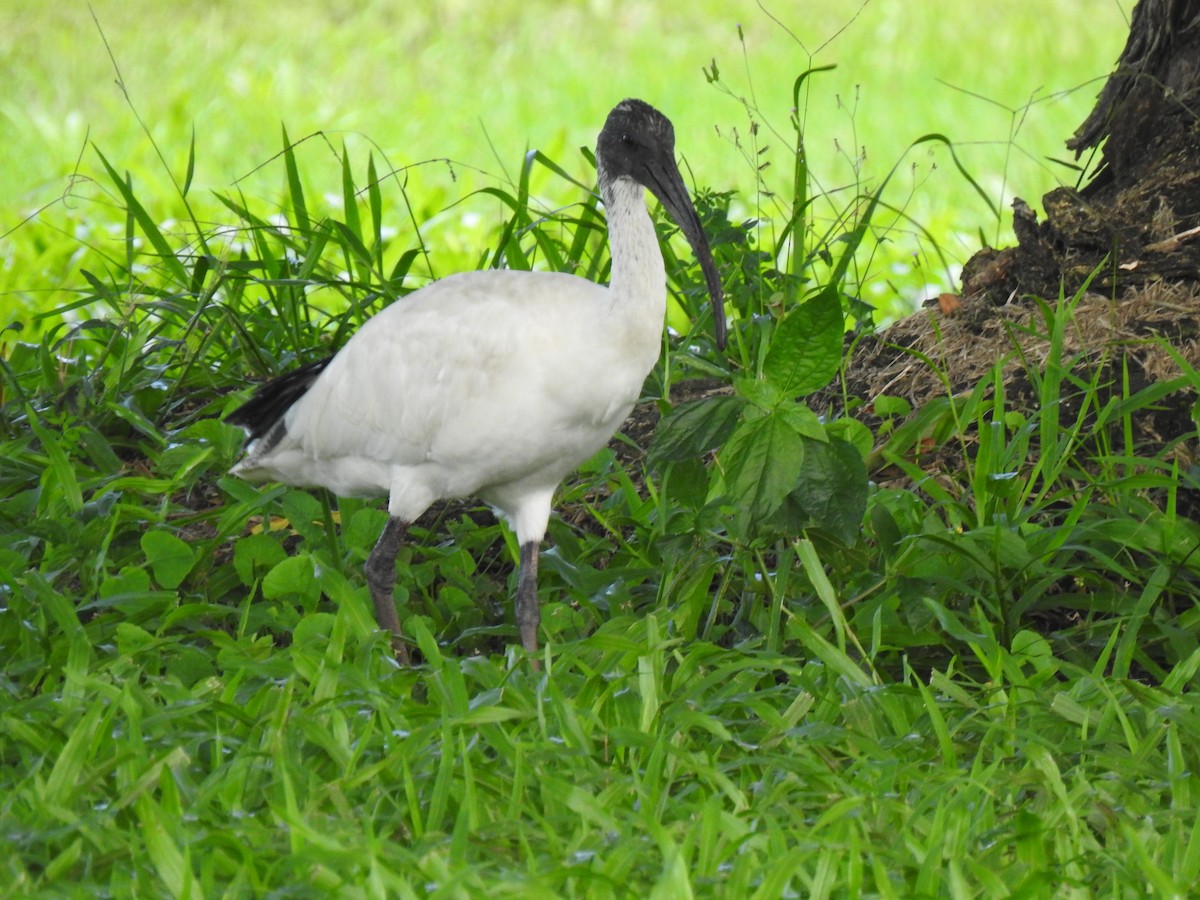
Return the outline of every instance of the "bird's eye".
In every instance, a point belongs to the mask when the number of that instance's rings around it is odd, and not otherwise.
[[[622,143],[628,146],[633,146],[635,143],[634,139],[627,133],[622,133],[620,139]]]

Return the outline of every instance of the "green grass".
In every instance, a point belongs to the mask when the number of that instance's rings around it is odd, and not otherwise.
[[[10,706],[2,724],[22,749],[5,760],[29,775],[4,801],[11,886],[68,885],[79,893],[237,895],[285,890],[392,896],[635,896],[930,895],[1133,896],[1143,889],[1183,897],[1200,872],[1193,759],[1197,709],[1177,693],[1195,674],[1196,662],[1175,670],[1169,687],[1149,688],[1071,669],[1055,677],[1035,655],[1003,655],[998,679],[981,684],[954,670],[910,673],[881,686],[838,678],[819,662],[669,639],[658,616],[611,625],[558,653],[542,676],[499,658],[446,658],[426,639],[431,664],[420,672],[395,671],[358,614],[346,606],[301,620],[292,648],[280,651],[267,642],[223,641],[218,670],[201,677],[185,657],[186,643],[122,625],[112,651],[78,650],[35,696]]]
[[[183,181],[189,145],[195,137],[194,203],[211,189],[224,191],[278,153],[281,121],[295,140],[323,131],[336,149],[346,140],[359,161],[373,148],[383,171],[404,167],[419,216],[440,250],[456,253],[443,272],[467,267],[504,211],[482,199],[455,207],[473,189],[511,185],[529,145],[573,168],[578,146],[591,146],[604,114],[620,96],[643,96],[671,114],[696,184],[739,193],[738,216],[754,215],[782,227],[781,212],[768,194],[755,193],[756,167],[769,160],[763,190],[790,197],[792,80],[809,66],[838,65],[812,80],[815,92],[803,104],[812,177],[834,202],[818,206],[818,222],[828,222],[860,186],[871,187],[903,159],[887,201],[910,215],[883,245],[866,298],[890,310],[951,286],[952,277],[915,223],[930,231],[952,265],[970,257],[982,232],[993,243],[1011,242],[1007,206],[1015,190],[1036,206],[1043,192],[1076,174],[1046,158],[1064,158],[1063,141],[1087,113],[1123,42],[1128,9],[1113,0],[1092,4],[1083,29],[1077,3],[1004,0],[981,9],[873,0],[847,29],[859,0],[814,5],[803,10],[705,0],[681,17],[669,3],[643,3],[633,10],[571,4],[421,4],[402,13],[384,3],[353,11],[330,3],[306,4],[288,13],[286,28],[271,4],[93,4],[128,93],[179,183]],[[0,68],[13,99],[0,107],[5,140],[0,150],[0,235],[27,214],[62,197],[75,170],[84,177],[49,223],[92,242],[110,244],[111,198],[88,183],[101,171],[90,143],[133,175],[143,195],[170,196],[172,184],[117,85],[112,61],[86,6],[17,2],[0,30]],[[0,321],[25,308],[54,308],[59,302],[30,292],[29,273],[52,282],[65,241],[10,235],[0,276]],[[913,141],[933,131],[948,135],[1003,216],[999,220],[956,171],[946,151],[930,145],[908,152]],[[277,202],[279,181],[241,185],[269,202]],[[303,153],[328,158],[324,139],[314,138]],[[753,135],[740,97],[748,99],[761,126]],[[220,209],[201,201],[201,218],[222,221]],[[709,87],[702,71],[716,64],[721,84]],[[535,193],[557,189],[545,180],[534,183]],[[179,39],[180,18],[196,39]]]
[[[851,419],[821,421],[800,401],[836,376],[843,323],[883,262],[871,230],[885,217],[892,159],[849,196],[821,192],[820,174],[788,162],[773,222],[749,223],[738,209],[756,201],[754,177],[698,178],[699,202],[736,318],[727,354],[712,351],[695,266],[663,230],[678,333],[644,391],[666,413],[646,457],[604,450],[563,486],[541,566],[544,648],[539,672],[513,646],[513,536],[477,509],[449,508],[403,550],[397,600],[425,663],[400,670],[375,626],[361,568],[386,515],[379,505],[275,486],[257,488],[226,475],[243,436],[219,420],[255,381],[338,346],[372,312],[453,266],[538,266],[606,277],[603,211],[587,192],[593,174],[570,140],[487,184],[485,221],[464,227],[456,182],[437,192],[394,176],[384,153],[338,135],[293,146],[273,120],[238,186],[237,132],[159,135],[169,169],[123,149],[120,128],[89,157],[90,201],[54,214],[82,231],[27,226],[9,238],[15,258],[38,262],[3,272],[22,327],[4,331],[0,397],[0,892],[6,896],[869,896],[1186,897],[1200,876],[1198,810],[1200,526],[1187,516],[1196,476],[1165,451],[1132,441],[1134,419],[1200,382],[1195,370],[1139,390],[1123,374],[1121,346],[1078,360],[1064,350],[1079,298],[1047,298],[1008,354],[1038,397],[1031,409],[1016,406],[997,367],[976,385],[913,410],[877,402],[878,433]],[[680,149],[688,155],[715,118],[681,101]],[[672,404],[683,382],[703,375],[729,385],[721,397]],[[882,464],[908,472],[914,490],[885,489],[866,480]],[[917,451],[956,450],[960,468],[921,468]],[[829,73],[812,74],[815,107],[830,102]],[[790,219],[805,196],[819,196],[826,209]],[[461,139],[463,130],[426,123],[430,138]],[[293,140],[311,126],[282,117]],[[348,56],[346,78],[372,57]],[[981,185],[998,170],[973,168]]]

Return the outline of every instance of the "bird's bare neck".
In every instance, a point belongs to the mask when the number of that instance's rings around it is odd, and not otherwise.
[[[628,177],[608,181],[602,178],[601,187],[606,209],[612,265],[610,288],[614,295],[614,302],[639,308],[638,312],[656,320],[655,328],[660,330],[665,312],[666,291],[664,266],[656,232],[646,206],[646,189]],[[635,313],[631,307],[627,312]]]

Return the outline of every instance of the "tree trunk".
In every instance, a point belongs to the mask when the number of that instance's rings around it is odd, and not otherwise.
[[[1091,180],[1080,189],[1061,187],[1044,196],[1044,222],[1023,199],[1013,201],[1016,247],[980,250],[963,268],[961,296],[950,296],[876,334],[852,336],[842,384],[817,400],[816,407],[835,415],[848,397],[851,413],[871,426],[897,426],[875,415],[874,402],[881,394],[904,398],[914,410],[926,409],[935,399],[970,391],[1001,364],[1006,408],[1035,416],[1045,398],[1037,393],[1051,342],[1044,309],[1029,298],[1072,298],[1086,285],[1065,331],[1056,338],[1063,363],[1072,366],[1081,382],[1100,384],[1102,392],[1127,393],[1182,375],[1179,360],[1200,370],[1200,0],[1140,0],[1133,13],[1129,40],[1092,113],[1066,144],[1079,155],[1089,153],[1096,164]],[[1196,393],[1181,379],[1180,388],[1135,411],[1129,453],[1171,453],[1183,471],[1200,460],[1192,460],[1193,408]],[[930,478],[953,477],[966,466],[962,442],[939,443],[933,431],[903,446],[889,439],[889,451],[910,456]],[[878,468],[888,454],[878,453],[872,475],[881,483],[914,488],[908,474]],[[1180,514],[1200,513],[1200,495],[1180,490]],[[1076,393],[1065,389],[1058,412],[1068,423]]]
[[[1200,201],[1200,0],[1140,0],[1134,11],[1128,41],[1091,114],[1066,143],[1077,157],[1102,145],[1100,163],[1091,181],[1081,189],[1059,187],[1042,198],[1047,217],[1041,224],[1025,201],[1014,200],[1014,225],[1019,247],[1000,253],[984,250],[964,267],[963,299],[1006,303],[1013,293],[1055,297],[1061,280],[1069,294],[1082,285],[1096,267],[1104,264],[1091,289],[1109,292],[1115,283],[1122,291],[1164,279],[1196,281],[1200,274]]]

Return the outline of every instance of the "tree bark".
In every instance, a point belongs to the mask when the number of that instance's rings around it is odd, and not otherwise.
[[[1093,110],[1066,144],[1079,155],[1089,154],[1093,175],[1084,185],[1058,188],[1043,197],[1044,219],[1019,197],[1013,203],[1016,245],[1002,249],[984,248],[964,265],[961,296],[949,295],[878,333],[848,336],[849,352],[841,381],[814,400],[814,407],[833,416],[845,409],[885,434],[897,424],[874,413],[875,397],[898,396],[920,411],[939,399],[971,392],[1000,365],[1006,408],[1035,415],[1042,400],[1038,387],[1049,346],[1044,308],[1029,299],[1071,298],[1086,284],[1089,290],[1074,303],[1071,324],[1059,337],[1061,357],[1081,381],[1133,393],[1154,383],[1177,378],[1185,366],[1200,370],[1200,0],[1140,0],[1133,13],[1128,41]],[[1193,455],[1195,390],[1177,390],[1133,414],[1130,452],[1169,453],[1182,471],[1200,463]],[[889,442],[891,452],[911,452],[930,478],[951,478],[965,466],[963,442],[941,442],[933,432],[907,448]],[[1179,514],[1200,516],[1200,492],[1181,490],[1177,498]],[[909,473],[872,472],[878,482],[914,490]],[[1059,412],[1065,422],[1080,411],[1068,408],[1079,396],[1066,391]]]
[[[1095,108],[1066,144],[1078,157],[1099,147],[1100,161],[1091,180],[1083,188],[1061,187],[1044,196],[1045,220],[1040,222],[1026,202],[1014,200],[1014,226],[1019,246],[1006,251],[984,251],[964,267],[963,299],[1005,303],[1015,295],[1057,296],[1060,283],[1070,295],[1103,264],[1091,287],[1101,291],[1136,288],[1164,279],[1200,281],[1200,209],[1200,0],[1140,0],[1133,12],[1130,35],[1115,68],[1100,93]]]

